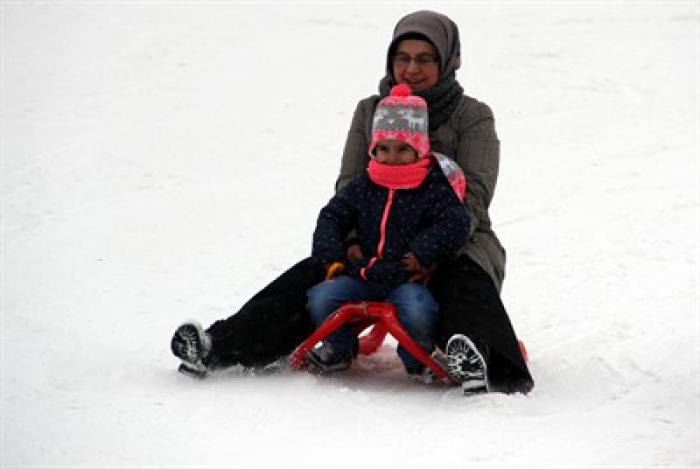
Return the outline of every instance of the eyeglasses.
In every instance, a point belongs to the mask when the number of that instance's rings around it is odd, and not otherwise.
[[[405,67],[409,66],[411,62],[415,62],[418,67],[422,67],[427,66],[433,64],[437,62],[437,57],[431,54],[427,53],[420,54],[414,58],[409,55],[404,53],[398,53],[392,56],[393,64],[398,65]]]

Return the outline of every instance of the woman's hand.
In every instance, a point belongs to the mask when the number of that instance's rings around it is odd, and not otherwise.
[[[426,284],[436,269],[436,265],[434,264],[429,267],[423,267],[412,252],[408,252],[403,257],[401,262],[404,270],[411,274],[412,274],[408,282]]]
[[[347,257],[350,261],[362,259],[364,257],[359,244],[353,244],[347,247]]]

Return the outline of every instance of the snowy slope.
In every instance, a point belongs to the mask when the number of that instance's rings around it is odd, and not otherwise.
[[[262,4],[149,2],[4,2],[2,6],[2,467],[104,467],[167,466],[294,467],[699,467],[698,112],[699,16],[697,2],[397,4]],[[529,347],[536,388],[528,397],[493,395],[465,399],[456,389],[422,387],[406,380],[389,344],[342,377],[323,379],[304,374],[254,375],[235,369],[200,383],[177,374],[167,346],[173,330],[183,319],[196,318],[206,324],[230,313],[289,265],[308,254],[316,212],[331,194],[345,135],[356,101],[376,90],[393,24],[402,14],[426,6],[453,16],[463,31],[464,66],[457,75],[469,94],[493,106],[502,143],[502,166],[492,217],[510,258],[503,297],[517,331]]]

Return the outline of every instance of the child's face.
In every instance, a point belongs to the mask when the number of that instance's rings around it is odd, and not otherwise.
[[[416,150],[411,146],[403,141],[391,140],[383,140],[378,142],[375,148],[375,158],[380,163],[390,165],[401,165],[412,164],[418,160],[418,155]]]

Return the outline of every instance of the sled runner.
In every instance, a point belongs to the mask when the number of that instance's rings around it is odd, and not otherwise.
[[[297,347],[290,357],[290,367],[295,370],[306,369],[306,362],[305,358],[315,345],[342,325],[349,322],[353,324],[358,334],[362,333],[367,327],[373,326],[369,333],[359,338],[359,353],[363,355],[370,355],[377,351],[388,332],[416,358],[432,370],[438,379],[453,381],[444,369],[422,348],[412,339],[401,325],[397,317],[395,305],[384,302],[363,301],[345,303],[322,323],[315,332]],[[519,347],[524,359],[528,362],[528,356],[523,342],[519,340]]]

